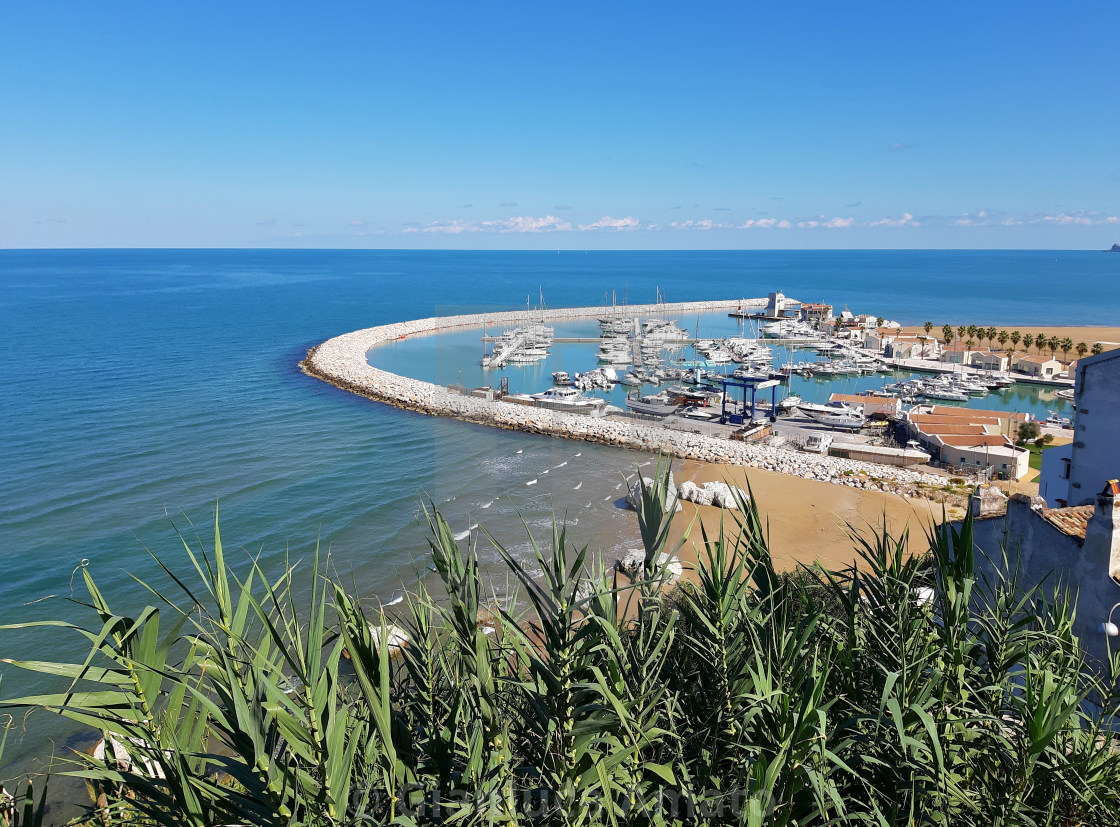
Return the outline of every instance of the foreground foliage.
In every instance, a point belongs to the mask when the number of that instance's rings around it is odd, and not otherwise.
[[[622,585],[595,568],[558,525],[529,568],[491,538],[505,559],[527,611],[486,599],[473,541],[460,547],[438,510],[426,510],[434,566],[447,593],[437,601],[419,586],[395,622],[406,625],[411,641],[395,658],[389,654],[390,619],[367,608],[315,563],[301,592],[293,565],[271,580],[253,563],[241,578],[226,563],[216,524],[211,550],[185,548],[195,570],[174,596],[161,594],[135,618],[116,613],[83,570],[96,622],[86,629],[59,622],[43,624],[87,638],[91,652],[83,663],[15,662],[24,668],[71,681],[68,692],[4,701],[7,708],[42,707],[99,730],[130,756],[84,761],[68,773],[90,781],[100,794],[96,823],[307,825],[382,824],[668,825],[672,824],[1103,825],[1120,823],[1120,760],[1111,731],[1118,709],[1111,682],[1086,662],[1071,630],[1072,605],[976,579],[970,521],[934,530],[926,559],[906,557],[906,536],[854,537],[861,564],[849,571],[778,575],[772,566],[764,522],[749,501],[713,537],[702,531],[695,581],[669,594],[659,587],[673,512],[661,477],[642,494],[638,517],[646,554],[644,577]]]

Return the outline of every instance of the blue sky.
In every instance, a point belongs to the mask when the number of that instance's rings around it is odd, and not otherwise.
[[[1119,3],[647,3],[92,3],[85,1],[0,4],[0,247],[391,247],[588,249],[611,248],[1102,248],[1120,240]]]

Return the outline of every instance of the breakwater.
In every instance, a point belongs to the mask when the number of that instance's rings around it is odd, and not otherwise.
[[[378,345],[415,335],[439,333],[465,328],[596,317],[608,312],[601,306],[447,316],[393,323],[340,335],[312,348],[299,366],[304,372],[347,391],[401,408],[430,415],[448,416],[468,422],[538,434],[661,453],[678,458],[759,468],[854,487],[918,495],[923,485],[943,486],[945,478],[922,472],[826,456],[675,431],[657,425],[622,422],[463,396],[440,386],[374,368],[367,361],[367,352]],[[618,310],[629,316],[696,313],[765,305],[765,298],[649,305],[629,305]]]

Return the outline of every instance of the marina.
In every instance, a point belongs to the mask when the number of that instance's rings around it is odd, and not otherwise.
[[[1037,385],[1005,370],[955,365],[916,351],[895,323],[873,320],[880,347],[868,346],[870,317],[845,312],[839,323],[751,319],[720,313],[715,306],[655,306],[625,308],[605,318],[596,308],[522,311],[496,335],[484,329],[497,320],[456,318],[439,337],[423,336],[392,340],[367,352],[369,365],[442,385],[453,394],[616,424],[654,428],[640,439],[681,443],[671,434],[698,435],[723,458],[736,454],[722,443],[747,443],[782,452],[816,446],[810,453],[882,466],[943,468],[969,474],[1025,474],[1025,460],[1004,436],[998,439],[1009,460],[995,467],[971,465],[977,454],[952,450],[946,441],[909,445],[907,411],[918,406],[952,406],[1040,421],[1059,429],[1073,426],[1068,380],[1054,376]],[[609,434],[609,440],[632,431],[579,425],[579,434]],[[442,412],[434,401],[424,411],[459,416],[455,403]],[[436,370],[417,377],[416,365],[432,365]],[[782,305],[782,293],[771,293],[767,303]],[[481,339],[482,358],[469,356]],[[674,449],[689,457],[696,446]],[[532,428],[554,429],[551,425],[533,422]],[[883,348],[884,330],[894,334]],[[454,370],[454,382],[439,380]],[[557,425],[562,436],[572,431]],[[825,441],[819,432],[836,437]]]
[[[825,405],[833,394],[867,397],[870,406],[884,399],[898,399],[904,406],[924,402],[1024,412],[1043,420],[1054,410],[1064,417],[1073,416],[1070,382],[1045,382],[922,359],[888,357],[844,340],[818,335],[815,340],[761,337],[753,321],[711,312],[671,317],[681,329],[703,334],[675,340],[654,350],[641,348],[644,340],[619,335],[603,336],[596,319],[577,319],[551,321],[554,333],[546,354],[529,362],[506,362],[500,369],[470,354],[510,339],[483,329],[447,331],[436,339],[426,337],[391,343],[370,352],[370,364],[444,385],[457,384],[470,388],[507,386],[509,394],[539,394],[554,384],[553,374],[563,376],[582,392],[595,395],[618,409],[634,411],[627,401],[629,396],[650,397],[669,387],[713,383],[732,378],[756,383],[775,378],[782,380],[777,403],[793,396],[809,404]],[[691,418],[703,421],[712,417],[702,413]]]

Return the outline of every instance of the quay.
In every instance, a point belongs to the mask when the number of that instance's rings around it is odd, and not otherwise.
[[[780,346],[802,344],[813,344],[826,341],[823,337],[816,341],[811,341],[801,338],[789,338],[763,337],[758,340],[768,345],[772,344]],[[601,342],[601,337],[555,337],[551,340],[557,344],[597,344]],[[673,339],[672,344],[677,345],[692,345],[700,341],[718,341],[720,337],[702,337],[698,339],[694,338]],[[489,335],[482,335],[480,340],[485,343],[492,343],[500,340],[501,336]]]

